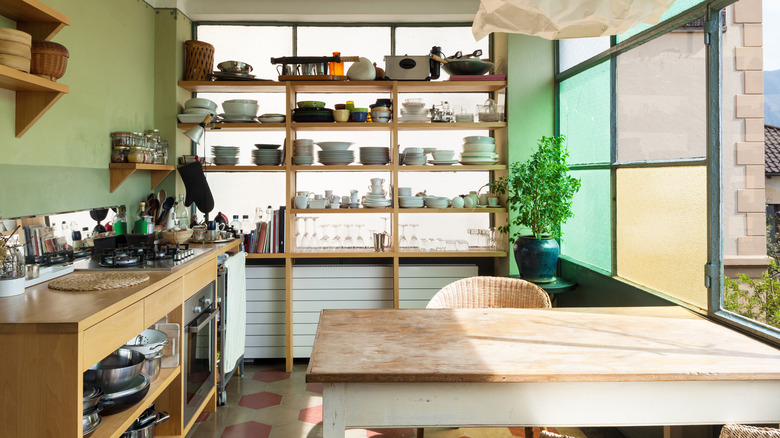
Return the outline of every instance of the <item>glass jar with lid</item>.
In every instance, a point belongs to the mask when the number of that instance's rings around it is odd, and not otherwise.
[[[128,162],[133,163],[144,163],[146,154],[143,148],[138,146],[134,146],[129,148],[128,157]]]
[[[133,145],[134,141],[134,134],[131,132],[112,132],[111,135],[112,142],[112,146],[128,147]]]
[[[128,158],[130,147],[126,146],[115,146],[112,148],[111,161],[113,163],[128,163]]]

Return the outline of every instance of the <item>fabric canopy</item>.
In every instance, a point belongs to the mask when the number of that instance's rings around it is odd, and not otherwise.
[[[620,34],[640,23],[657,24],[663,14],[676,0],[480,0],[480,5],[472,27],[472,33],[477,41],[494,32],[518,33],[543,37],[547,39],[558,39],[602,36]]]

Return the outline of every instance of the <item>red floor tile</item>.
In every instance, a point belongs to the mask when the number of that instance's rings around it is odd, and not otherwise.
[[[306,408],[301,410],[298,417],[299,421],[315,424],[322,423],[323,418],[322,413],[322,405]]]
[[[382,438],[414,438],[416,435],[416,429],[408,428],[399,428],[397,429],[386,429],[366,430],[366,436],[369,438],[373,437]]]
[[[262,409],[267,407],[279,405],[281,403],[283,396],[281,395],[268,392],[262,392],[258,393],[242,396],[238,403],[239,406],[255,409]]]
[[[250,421],[251,422],[240,423],[235,425],[227,426],[219,438],[245,438],[249,437],[254,438],[268,438],[272,426],[261,423]]]
[[[207,421],[210,415],[210,413],[206,412],[202,412],[197,418],[195,422],[197,423],[205,421]]]
[[[307,383],[306,386],[306,391],[321,394],[323,393],[323,387],[322,383]]]
[[[289,379],[290,375],[291,374],[280,370],[265,370],[261,371],[255,372],[252,378],[254,380],[266,382],[272,382]]]

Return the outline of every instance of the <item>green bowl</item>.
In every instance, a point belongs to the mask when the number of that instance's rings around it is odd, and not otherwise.
[[[351,112],[368,112],[368,108],[358,108],[356,107],[352,109]]]
[[[297,102],[297,107],[300,108],[322,108],[325,106],[325,102],[317,101],[299,101],[301,102]]]

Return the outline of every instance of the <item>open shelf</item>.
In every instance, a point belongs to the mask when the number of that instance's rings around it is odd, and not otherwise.
[[[31,34],[34,40],[43,40],[48,41],[60,31],[65,26],[70,24],[70,20],[67,16],[44,4],[36,0],[0,0],[0,15],[15,21],[17,25],[17,29]]]
[[[110,163],[109,167],[110,171],[110,192],[112,193],[128,178],[137,170],[149,170],[151,175],[151,189],[153,189],[163,181],[167,175],[176,168],[172,165],[150,164],[128,163]]]
[[[191,92],[206,93],[227,93],[231,92],[250,93],[286,93],[286,86],[284,82],[266,81],[179,81],[177,85],[181,88]]]

